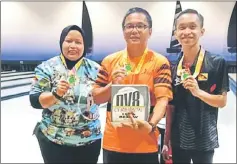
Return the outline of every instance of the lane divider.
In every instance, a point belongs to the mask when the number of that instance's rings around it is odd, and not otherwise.
[[[19,97],[24,96],[29,94],[29,90],[28,92],[18,93],[19,94],[10,95],[2,97],[1,96],[1,101],[8,100],[10,99]],[[236,84],[235,80],[234,80],[230,77],[228,78],[230,79],[229,81],[230,91],[231,89],[236,96]],[[107,104],[105,104],[101,105],[103,104],[100,105],[103,106]]]
[[[6,86],[1,87],[1,90],[6,89],[8,89],[22,86],[31,85],[33,83],[30,82],[28,83],[18,84]]]
[[[17,98],[22,96],[29,95],[29,90],[28,92],[24,92],[16,94],[6,96],[2,97],[1,96],[1,101],[9,100],[10,99]]]

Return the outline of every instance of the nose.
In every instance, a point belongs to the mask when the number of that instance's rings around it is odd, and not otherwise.
[[[192,31],[188,28],[187,27],[184,31],[185,36],[186,35],[189,35],[191,32]]]
[[[71,48],[75,48],[76,46],[76,44],[74,40],[73,42],[71,42],[70,46]]]
[[[134,33],[138,33],[138,31],[137,26],[133,26],[132,31],[130,32]]]
[[[138,34],[136,33],[139,33],[137,29],[135,28],[133,28],[131,32],[131,34],[136,35]]]

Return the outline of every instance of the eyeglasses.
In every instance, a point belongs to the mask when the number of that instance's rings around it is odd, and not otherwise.
[[[132,24],[128,24],[124,26],[124,30],[127,32],[131,32],[135,27],[137,31],[140,32],[141,32],[147,28],[149,26],[142,24],[134,24],[136,25]]]

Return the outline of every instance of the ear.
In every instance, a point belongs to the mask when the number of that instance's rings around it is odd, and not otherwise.
[[[152,33],[152,28],[150,28],[149,31],[149,37],[147,38],[150,38]]]
[[[205,28],[202,28],[201,31],[201,36],[203,36],[205,32]]]

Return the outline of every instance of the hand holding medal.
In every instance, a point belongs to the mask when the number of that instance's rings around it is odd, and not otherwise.
[[[124,79],[126,75],[126,71],[125,68],[121,67],[112,72],[112,84],[122,84],[123,83],[123,79]]]
[[[198,59],[196,64],[194,73],[192,75],[191,73],[189,67],[190,69],[190,65],[188,64],[185,65],[185,69],[182,69],[182,65],[184,57],[184,55],[181,59],[178,64],[177,71],[177,76],[175,80],[176,83],[174,85],[176,86],[181,84],[185,82],[184,81],[188,80],[190,77],[190,79],[194,79],[193,81],[196,81],[195,77],[196,78],[198,76],[201,71],[203,61],[205,54],[205,50],[201,48],[200,53],[199,51]]]
[[[187,63],[187,65],[186,63],[184,67],[185,67],[183,74],[182,72],[181,74],[181,78],[183,85],[184,88],[189,90],[192,94],[192,95],[196,97],[197,95],[198,97],[199,92],[199,88],[198,84],[196,80],[193,76],[192,74],[191,76],[190,66],[191,65]]]
[[[176,78],[176,79],[175,82],[176,80],[175,86],[182,84],[185,80],[191,76],[192,76],[191,73],[190,68],[190,64],[188,63],[184,65],[184,69],[180,69],[178,74],[180,75],[180,78]]]
[[[197,81],[193,76],[189,76],[183,83],[183,87],[186,89],[187,89],[191,92],[193,96],[198,97],[200,95],[200,91],[199,86]]]
[[[57,85],[56,91],[57,95],[61,96],[60,97],[64,96],[66,92],[67,92],[70,87],[67,81],[63,80],[62,81],[61,79]]]

